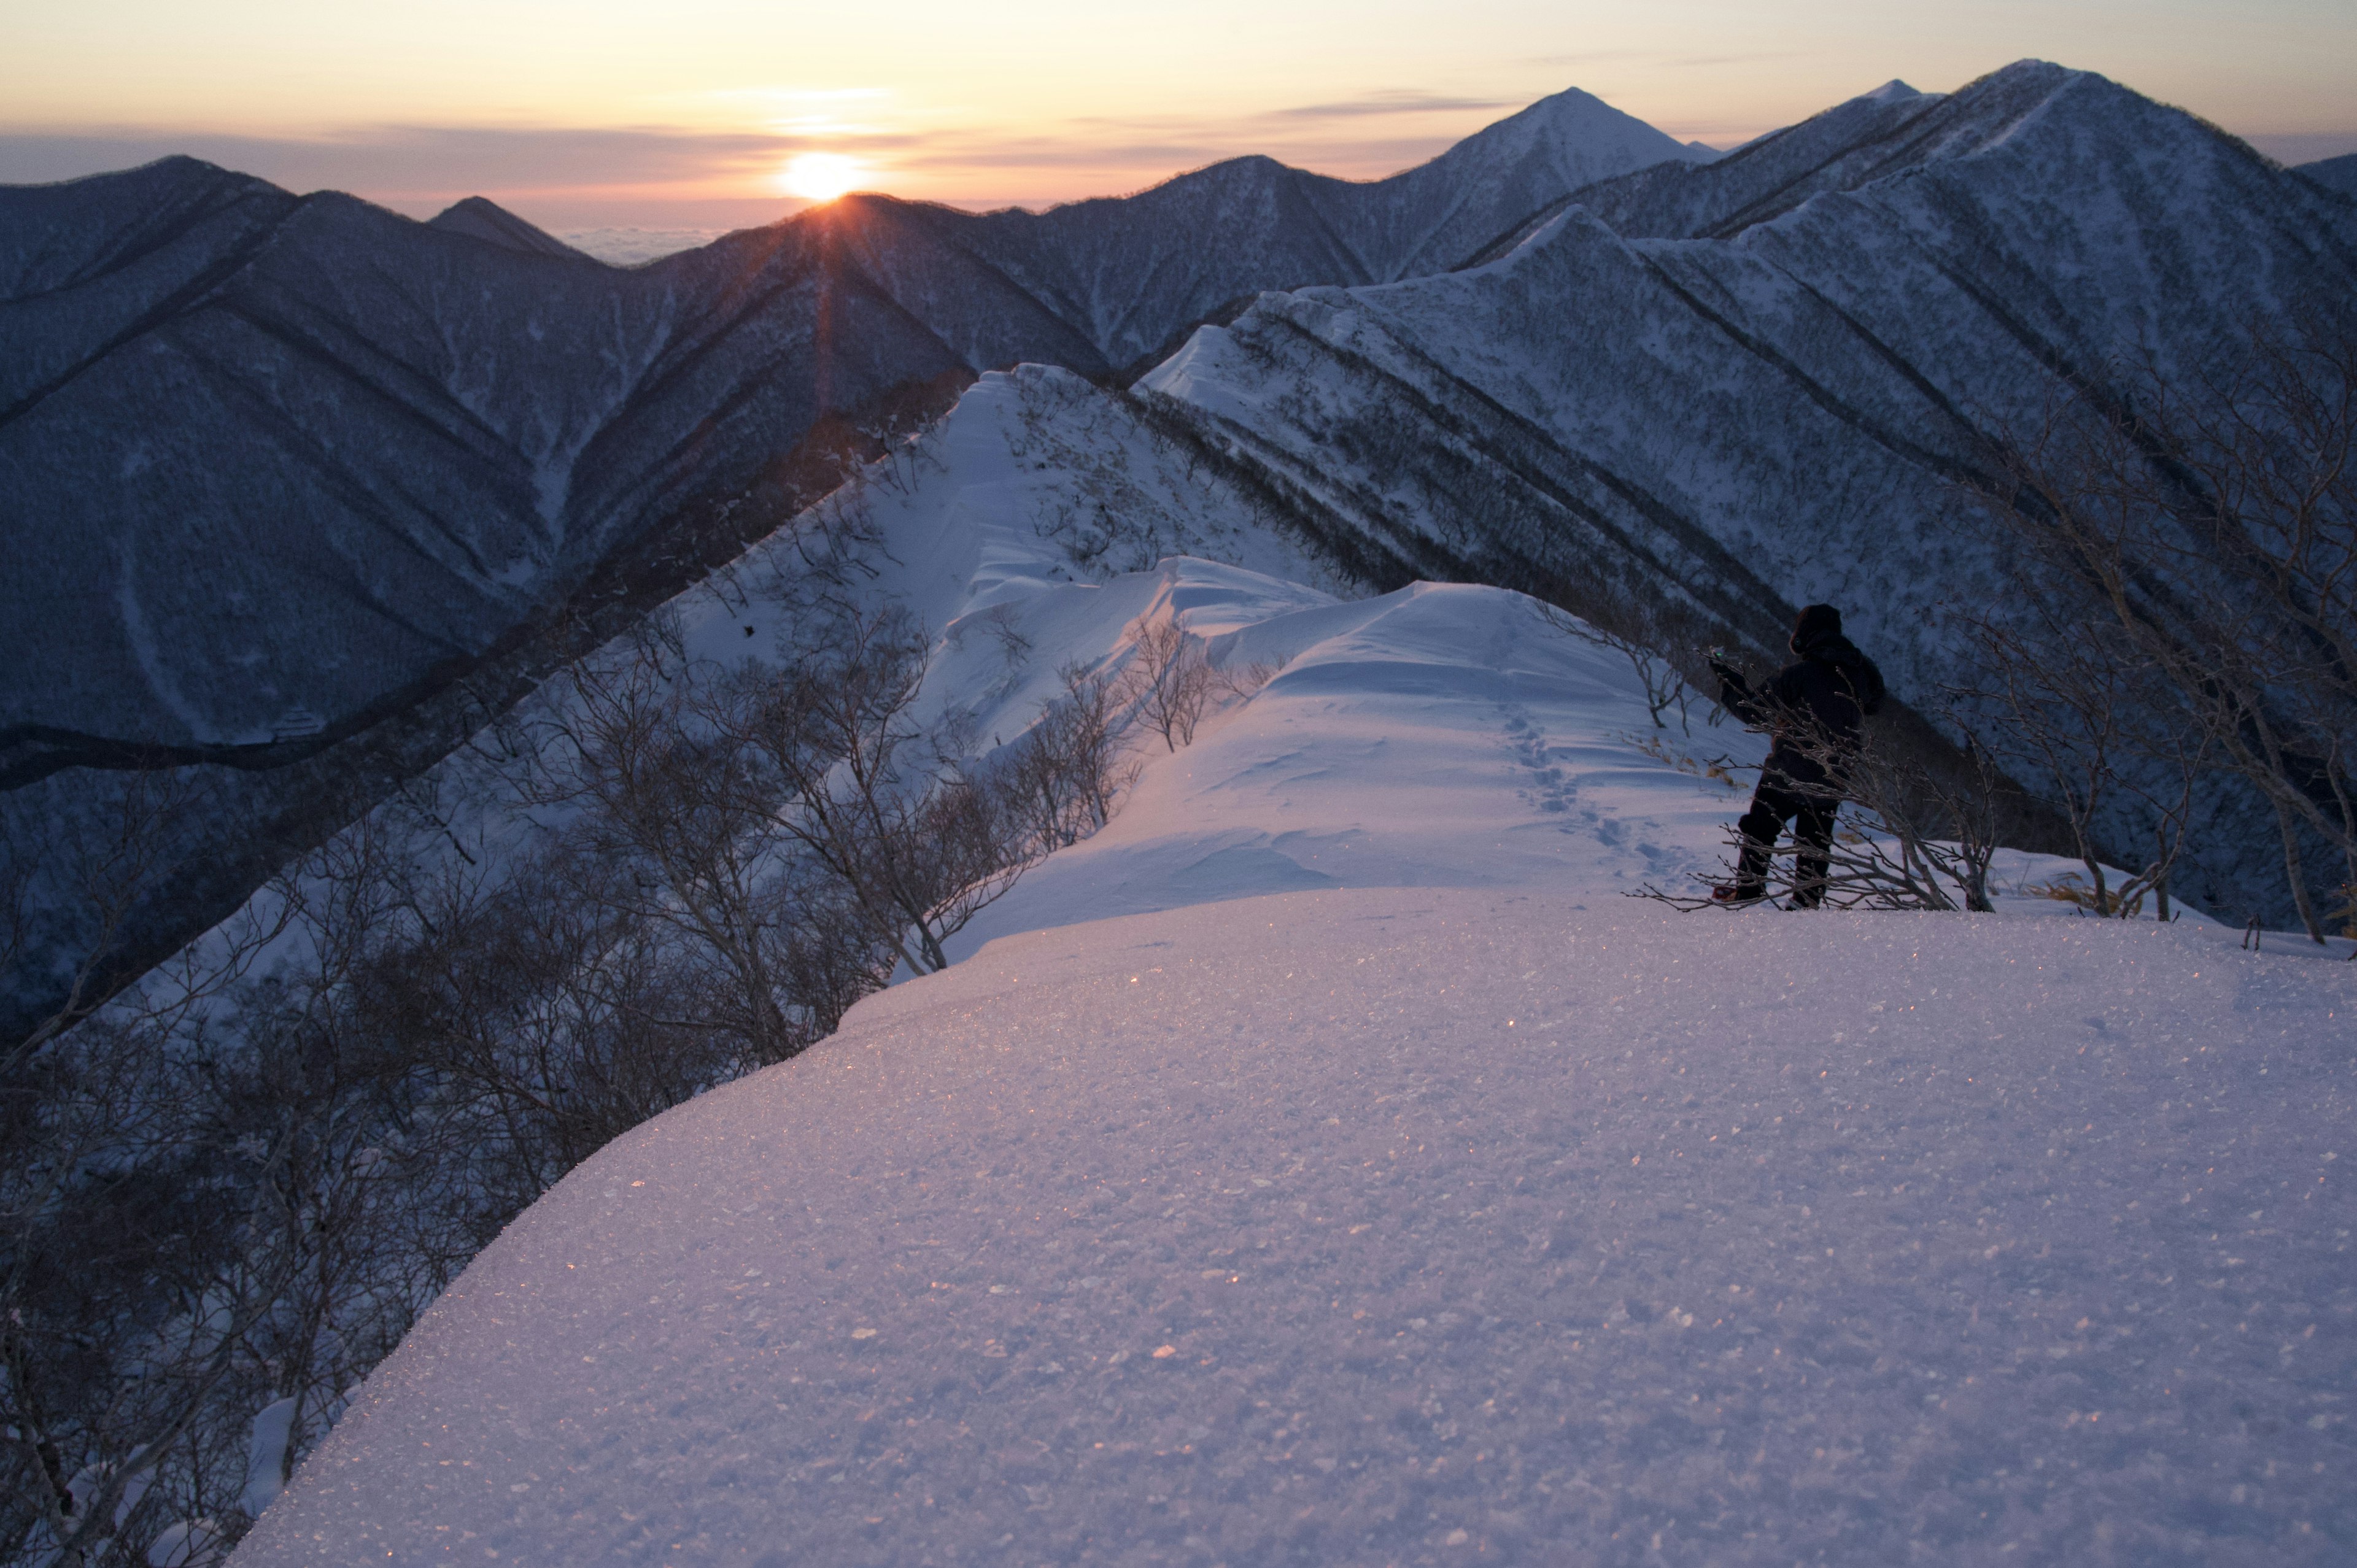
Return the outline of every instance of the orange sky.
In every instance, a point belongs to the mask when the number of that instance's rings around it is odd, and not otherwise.
[[[1903,8],[1856,0],[1810,0],[1771,8],[1718,1],[1656,6],[1476,0],[1444,6],[1295,0],[1161,6],[1044,0],[996,7],[913,0],[882,21],[867,8],[691,0],[665,8],[612,0],[415,0],[400,7],[320,6],[313,0],[231,0],[204,8],[160,0],[78,0],[72,6],[13,5],[0,24],[0,181],[62,178],[183,149],[300,188],[343,188],[422,215],[464,194],[485,193],[551,228],[612,223],[719,227],[764,220],[797,205],[783,173],[799,156],[824,154],[838,182],[982,208],[1127,191],[1228,155],[1257,151],[1340,176],[1372,177],[1412,164],[1544,93],[1577,84],[1676,136],[1727,146],[1896,76],[1940,91],[2025,55],[2099,70],[2252,137],[2289,162],[2357,149],[2357,5],[2300,0],[2201,5],[2010,3]]]

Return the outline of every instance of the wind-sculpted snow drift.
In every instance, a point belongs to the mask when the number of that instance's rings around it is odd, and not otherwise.
[[[1354,601],[1269,575],[1306,565],[1185,476],[1184,455],[1067,374],[988,376],[895,478],[857,497],[874,570],[855,579],[942,628],[928,698],[1010,741],[1067,660],[1118,668],[1143,626],[1178,616],[1228,671],[1263,667],[1180,750],[1157,741],[1112,826],[1047,861],[964,934],[954,967],[865,1003],[833,1040],[619,1140],[507,1230],[380,1370],[240,1551],[242,1562],[807,1563],[1383,1561],[1887,1562],[1926,1551],[2060,1563],[2109,1549],[2141,1562],[2323,1561],[2357,1523],[2334,1482],[2340,1385],[2356,1364],[2338,1133],[2352,1091],[2338,1015],[2357,1003],[2346,966],[2236,952],[2213,925],[2135,926],[2006,916],[1675,918],[1618,894],[1711,867],[1738,792],[1702,760],[1757,761],[1758,739],[1706,724],[1653,725],[1626,663],[1498,589],[1426,585]],[[680,607],[685,645],[716,660],[761,645],[763,557]],[[1092,408],[1100,463],[1047,462],[1043,435]],[[1069,530],[1115,493],[1140,533],[1085,539]],[[1162,544],[1251,553],[1260,570],[1184,558],[1119,571]],[[2054,865],[2004,865],[2008,889]]]

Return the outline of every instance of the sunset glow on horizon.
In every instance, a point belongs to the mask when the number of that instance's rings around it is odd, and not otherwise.
[[[1125,193],[1222,158],[1254,152],[1346,178],[1377,177],[1415,164],[1541,97],[1575,85],[1681,139],[1727,147],[1898,77],[1936,92],[2029,55],[2093,70],[2215,121],[2291,163],[2357,149],[2357,8],[2341,0],[2167,0],[2126,27],[2115,0],[2062,0],[2034,9],[1984,0],[1924,14],[1823,0],[1763,10],[1718,0],[1637,11],[1588,0],[1474,0],[1454,8],[1300,0],[1119,12],[1062,0],[993,8],[911,0],[886,28],[843,7],[694,0],[658,12],[612,0],[551,7],[543,0],[421,0],[396,12],[247,0],[199,8],[150,0],[93,0],[77,7],[16,6],[0,25],[0,182],[53,181],[184,151],[302,190],[339,188],[422,216],[466,194],[485,194],[540,223],[747,224],[859,188],[979,209]]]

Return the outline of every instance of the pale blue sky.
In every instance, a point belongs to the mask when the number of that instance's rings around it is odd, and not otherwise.
[[[285,0],[78,0],[72,5],[11,4],[0,16],[0,180],[58,179],[183,148],[303,189],[337,186],[417,212],[479,190],[547,223],[748,221],[791,204],[780,173],[800,153],[820,149],[853,160],[863,186],[972,205],[1035,204],[1135,188],[1227,155],[1254,150],[1354,178],[1396,170],[1544,93],[1577,85],[1681,138],[1729,145],[1896,77],[1935,91],[2031,55],[2096,71],[2206,116],[2291,163],[2357,149],[2357,2],[2327,0],[2059,0],[1905,6],[1833,0],[1770,6],[1712,0],[1675,4],[1235,0],[1189,5],[908,0],[892,10],[734,0],[416,0],[395,8]]]

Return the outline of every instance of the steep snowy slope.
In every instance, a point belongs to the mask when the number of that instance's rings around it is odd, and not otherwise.
[[[1625,237],[1722,237],[1735,228],[1799,204],[1810,195],[1862,182],[1901,131],[1942,101],[1895,80],[1878,89],[1749,143],[1709,166],[1716,171],[1708,179],[1691,178],[1699,169],[1692,164],[1663,165],[1587,185],[1534,212],[1521,224],[1468,260],[1478,265],[1502,257],[1576,201]]]
[[[2104,385],[2109,356],[2141,342],[2168,365],[2201,365],[2248,318],[2357,289],[2357,220],[2344,205],[2204,125],[2093,76],[2033,63],[2010,68],[1943,100],[1887,89],[1706,167],[1642,176],[1588,193],[1497,263],[1398,285],[1265,296],[1226,329],[1207,329],[1139,385],[1197,413],[1236,454],[1267,467],[1421,575],[1548,585],[1685,606],[1727,639],[1773,647],[1799,603],[1836,601],[1906,696],[1935,695],[1949,656],[1935,613],[1943,602],[1990,604],[2002,592],[1993,542],[1960,529],[1946,490],[1973,473],[1986,435],[2032,422],[2066,381]],[[2209,870],[2240,896],[2231,844]],[[1633,229],[1674,237],[1630,238],[1598,215],[1617,213]]]

